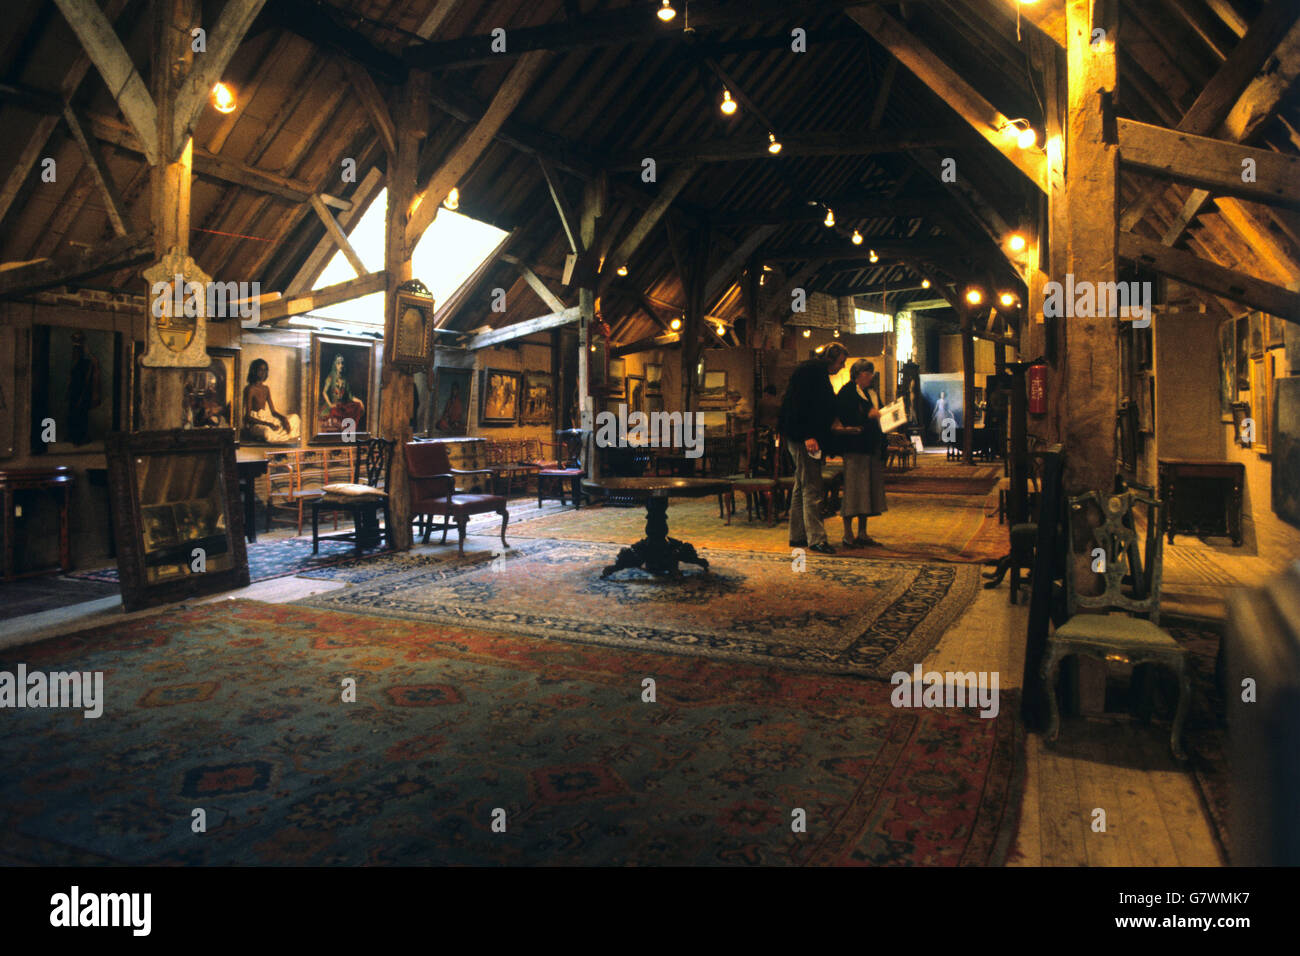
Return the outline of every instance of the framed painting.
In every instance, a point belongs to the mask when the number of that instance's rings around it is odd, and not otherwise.
[[[232,430],[201,428],[133,433],[117,432],[107,436],[107,465],[123,604],[128,612],[181,599],[246,586],[250,581]]]
[[[610,358],[608,364],[607,387],[608,397],[621,397],[625,395],[625,358]]]
[[[607,364],[607,355],[605,341],[602,337],[594,336],[588,350],[588,374],[589,386],[593,391],[604,387],[607,383],[609,371]]]
[[[549,372],[525,372],[521,423],[525,425],[551,425],[554,413],[554,400],[552,376]]]
[[[662,413],[665,410],[663,394],[647,394],[646,399],[646,414]]]
[[[1286,320],[1270,315],[1265,315],[1264,318],[1267,324],[1265,339],[1265,349],[1279,348],[1285,346],[1285,332]]]
[[[1295,525],[1300,526],[1300,376],[1276,378],[1274,385],[1273,428],[1273,457],[1271,473],[1273,509],[1278,516]]]
[[[441,437],[455,437],[467,435],[469,402],[472,374],[472,370],[440,367],[435,370],[433,408],[434,419],[430,428],[430,434]]]
[[[1265,355],[1251,360],[1252,387],[1251,392],[1251,413],[1254,418],[1255,433],[1252,448],[1258,452],[1267,454],[1271,447],[1271,427],[1273,380],[1273,355]]]
[[[645,377],[645,382],[647,394],[656,394],[662,392],[662,377],[663,367],[662,363],[646,363],[644,367]]]
[[[389,358],[392,365],[412,369],[427,367],[431,359],[431,347],[434,307],[433,297],[409,291],[398,291],[394,297],[394,339]]]
[[[31,451],[33,455],[102,451],[106,437],[120,428],[121,410],[122,335],[116,332],[35,324],[32,328],[31,371]]]
[[[1231,319],[1219,324],[1220,371],[1220,386],[1221,418],[1223,422],[1231,422],[1232,403],[1236,400],[1236,369],[1234,323]]]
[[[268,445],[298,444],[302,434],[301,370],[303,350],[289,346],[248,343],[241,350],[245,380],[242,385],[241,398],[239,405],[240,439],[243,444]]]
[[[1262,313],[1257,311],[1249,314],[1249,355],[1252,359],[1260,356],[1264,353],[1268,318]]]
[[[510,426],[515,424],[519,417],[520,399],[521,373],[517,371],[486,369],[482,372],[480,424],[486,426]]]
[[[240,366],[240,350],[225,348],[208,348],[207,353],[211,360],[207,369],[186,369],[182,370],[183,388],[181,421],[176,424],[183,428],[232,428],[239,421],[237,400]]]
[[[371,426],[370,418],[373,405],[373,341],[314,334],[312,343],[310,399],[313,412],[312,443],[323,443],[369,440]]]
[[[626,376],[626,402],[629,413],[636,411],[646,412],[646,376]]]
[[[1250,352],[1250,321],[1249,316],[1243,316],[1235,319],[1235,329],[1234,340],[1235,344],[1236,382],[1236,391],[1239,393],[1250,390],[1250,370],[1249,366]]]

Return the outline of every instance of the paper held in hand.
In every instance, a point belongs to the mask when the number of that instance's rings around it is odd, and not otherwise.
[[[907,417],[904,400],[900,398],[894,402],[887,405],[880,409],[880,415],[879,424],[883,432],[888,433],[898,428],[906,423]]]

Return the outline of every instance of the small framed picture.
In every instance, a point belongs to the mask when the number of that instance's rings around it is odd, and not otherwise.
[[[391,350],[390,359],[392,365],[408,368],[426,368],[430,362],[434,301],[431,297],[408,291],[398,291],[394,298],[394,342]]]
[[[608,397],[622,397],[625,393],[625,360],[621,358],[610,358],[608,365],[609,370],[607,381]]]
[[[521,372],[515,371],[493,369],[484,369],[481,392],[482,400],[480,424],[486,426],[509,426],[515,424],[519,416],[520,400]]]
[[[662,388],[662,374],[663,368],[662,363],[646,363],[644,367],[645,377],[645,383],[647,394],[656,394],[661,392]]]

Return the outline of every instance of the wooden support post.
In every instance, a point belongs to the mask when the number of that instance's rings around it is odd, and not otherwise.
[[[597,410],[591,394],[590,371],[591,355],[590,344],[594,335],[596,290],[594,270],[583,268],[578,293],[579,320],[578,331],[578,426],[591,432],[583,437],[585,443],[583,460],[589,478],[600,478],[601,462],[595,448],[594,418]],[[601,176],[587,183],[584,191],[579,226],[578,246],[585,252],[595,247],[599,232],[599,220],[604,215],[607,198],[605,177]]]
[[[1107,134],[1109,100],[1116,86],[1116,24],[1106,26],[1106,41],[1095,47],[1090,44],[1092,27],[1089,0],[1067,0],[1068,112],[1066,193],[1069,224],[1069,269],[1076,282],[1116,282],[1118,261],[1118,145]],[[1076,494],[1091,490],[1110,492],[1115,472],[1115,426],[1117,409],[1118,351],[1117,318],[1110,316],[1066,318],[1065,448],[1067,493]]]
[[[682,366],[683,412],[692,411],[697,384],[696,369],[701,351],[701,338],[705,309],[705,285],[707,281],[707,265],[710,248],[709,231],[707,225],[695,234],[693,250],[690,259],[687,292],[687,307],[682,338]]]
[[[412,71],[402,91],[397,128],[397,153],[388,178],[388,196],[385,239],[385,266],[388,276],[385,303],[385,352],[382,371],[378,435],[397,443],[388,480],[389,510],[388,543],[396,550],[409,550],[412,542],[410,489],[405,466],[404,445],[411,440],[410,413],[415,394],[413,377],[409,370],[392,366],[389,353],[395,338],[395,298],[398,286],[412,278],[411,252],[421,233],[410,229],[410,207],[415,194],[420,144],[426,133],[429,111],[429,74],[424,71]]]
[[[973,465],[973,439],[975,408],[974,364],[975,360],[973,329],[973,319],[969,307],[963,307],[960,311],[960,326],[963,369],[963,422],[962,461],[968,465]]]

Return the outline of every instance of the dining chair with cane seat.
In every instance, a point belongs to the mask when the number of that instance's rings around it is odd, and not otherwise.
[[[311,502],[313,554],[319,552],[319,519],[321,511],[350,513],[354,524],[354,531],[330,535],[325,540],[348,540],[353,542],[357,554],[379,542],[381,535],[377,516],[381,510],[384,518],[384,534],[391,549],[393,543],[389,513],[388,479],[396,442],[381,438],[373,438],[359,444],[355,451],[352,482],[328,483],[321,488],[321,495]]]
[[[1049,707],[1048,741],[1058,739],[1060,719],[1055,684],[1061,660],[1072,655],[1086,655],[1102,661],[1136,665],[1153,664],[1170,668],[1177,678],[1178,696],[1170,738],[1171,749],[1178,760],[1186,759],[1181,739],[1191,694],[1191,674],[1188,650],[1159,625],[1162,572],[1162,534],[1163,502],[1134,491],[1102,495],[1092,491],[1069,499],[1068,550],[1066,558],[1067,606],[1068,619],[1048,636],[1042,669]],[[1094,581],[1098,575],[1105,584],[1100,594],[1086,594],[1084,567],[1091,567]],[[1138,521],[1137,508],[1145,509],[1144,522]]]
[[[458,476],[491,473],[491,469],[455,469],[451,467],[446,447],[441,442],[411,442],[404,446],[411,498],[411,514],[419,517],[423,543],[427,543],[432,530],[442,529],[442,544],[446,544],[447,532],[454,523],[458,531],[458,551],[463,556],[468,517],[494,511],[502,517],[500,534],[503,548],[509,547],[505,534],[509,518],[506,497],[493,494],[461,493],[456,488]],[[435,524],[434,518],[442,518],[442,524]]]

